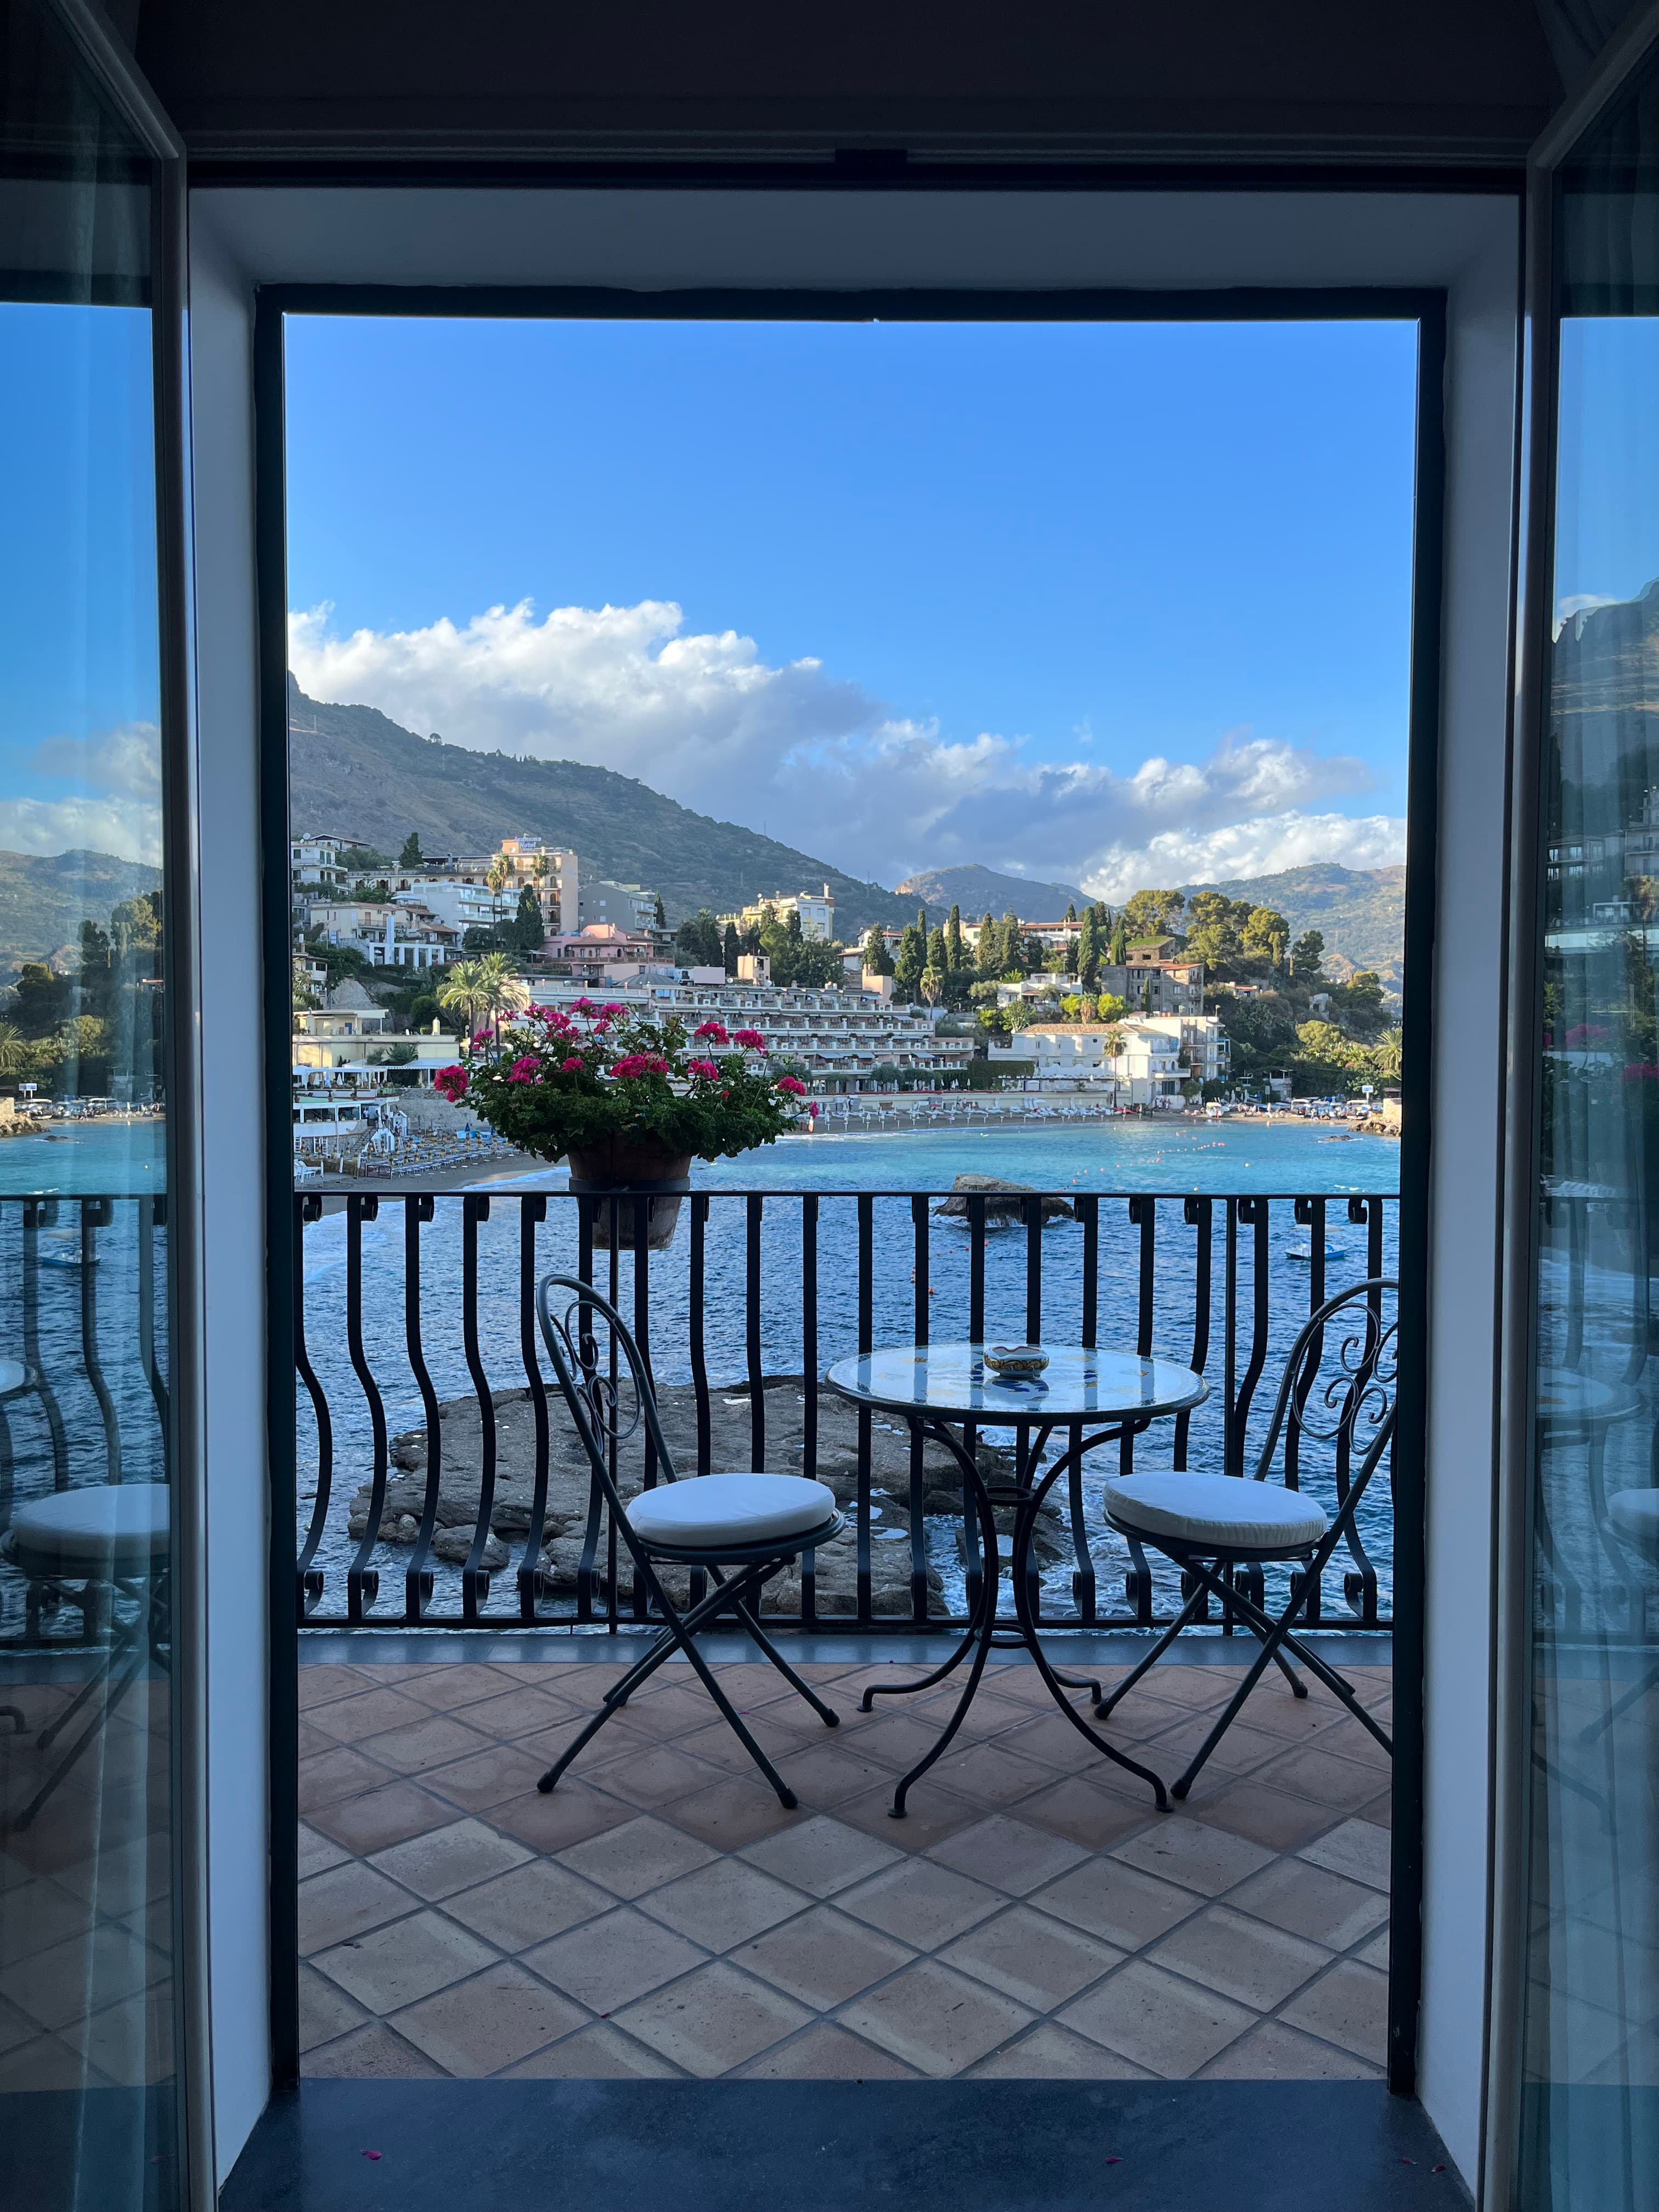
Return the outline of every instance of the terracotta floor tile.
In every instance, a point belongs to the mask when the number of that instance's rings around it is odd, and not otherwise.
[[[1211,1905],[1152,1948],[1147,1955],[1158,1964],[1259,2011],[1273,2009],[1331,1961],[1331,1951],[1298,1936],[1249,1918],[1223,1905]]]
[[[353,1860],[308,1879],[299,1887],[299,1936],[301,1958],[335,1945],[391,1920],[404,1917],[416,1910],[415,1900],[398,1883],[363,1862]]]
[[[298,1778],[298,1809],[303,1814],[313,1815],[332,1804],[368,1793],[386,1780],[388,1770],[356,1750],[343,1747],[301,1760]]]
[[[1147,2069],[1051,2021],[1042,2021],[1025,2034],[970,2069],[973,2079],[1071,2079],[1090,2081],[1106,2080],[1151,2080],[1158,2078]]]
[[[368,1686],[368,1679],[362,1672],[347,1666],[304,1663],[298,1669],[298,1699],[302,1711],[338,1698],[362,1692]]]
[[[1243,1775],[1287,1754],[1284,1736],[1252,1727],[1243,1716],[1227,1730],[1201,1770],[1202,1774]],[[1217,1716],[1206,1712],[1182,1720],[1146,1742],[1146,1759],[1171,1783],[1179,1777],[1200,1749]]]
[[[1053,1781],[1053,1769],[1005,1748],[1000,1742],[975,1744],[963,1752],[954,1744],[917,1787],[942,1786],[984,1809],[1012,1805]],[[1087,1747],[1081,1747],[1083,1757],[1087,1758]]]
[[[1060,2022],[1165,2079],[1188,2079],[1255,2022],[1255,2014],[1226,1998],[1165,1972],[1143,1960],[1134,1960],[1060,2012]]]
[[[945,1962],[1038,2013],[1048,2013],[1075,1996],[1123,1960],[1125,1953],[1054,1918],[1022,1905],[993,1917],[945,1947],[939,1954]]]
[[[569,1847],[561,1854],[563,1863],[584,1878],[626,1899],[634,1899],[718,1858],[717,1851],[678,1827],[648,1814],[636,1814],[588,1840]]]
[[[910,1793],[903,1818],[891,1817],[894,1791],[891,1784],[835,1806],[835,1817],[863,1829],[879,1841],[890,1843],[907,1853],[920,1853],[938,1841],[982,1818],[984,1808],[932,1784],[930,1775]]]
[[[627,1756],[610,1759],[594,1771],[594,1778],[607,1792],[645,1810],[672,1806],[724,1778],[708,1762],[690,1758],[670,1744],[643,1744]],[[581,1771],[580,1761],[573,1771]]]
[[[498,2072],[585,2022],[580,2009],[516,1964],[503,1961],[471,1979],[442,1990],[398,2012],[394,2024],[398,2032],[453,2076],[473,2079]]]
[[[500,1949],[510,1953],[523,1951],[611,1908],[614,1899],[605,1892],[576,1876],[554,1858],[537,1857],[444,1899],[445,1912]]]
[[[1233,1833],[1275,1853],[1297,1850],[1327,1830],[1335,1815],[1333,1808],[1290,1796],[1265,1781],[1251,1778],[1218,1787],[1226,1780],[1219,1775],[1212,1784],[1201,1775],[1188,1802],[1192,1813],[1213,1827]]]
[[[796,1792],[804,1806],[817,1810],[829,1809],[873,1787],[891,1786],[892,1771],[864,1749],[840,1743],[826,1732],[826,1738],[775,1762],[787,1784]]]
[[[996,1814],[928,1847],[926,1856],[1012,1896],[1022,1896],[1065,1872],[1089,1855],[1083,1847],[1019,1820]]]
[[[1090,1859],[1034,1895],[1030,1902],[1041,1910],[1124,1950],[1135,1951],[1159,1937],[1195,1910],[1199,1902],[1194,1893],[1107,1856]]]
[[[302,1821],[299,1826],[299,1876],[301,1880],[342,1863],[350,1856],[343,1848]],[[3,1897],[0,1897],[0,1916],[4,1912]]]
[[[1087,1852],[1102,1851],[1145,1829],[1149,1822],[1161,1819],[1149,1794],[1130,1796],[1097,1780],[1097,1768],[1086,1776],[1056,1777],[1010,1808],[1011,1816],[1027,1825],[1048,1830]]]
[[[1374,1969],[1345,1959],[1282,2008],[1280,2017],[1290,2026],[1301,2028],[1378,2067],[1384,2063],[1386,2053],[1388,1977]]]
[[[1303,2034],[1277,2021],[1265,2021],[1248,2031],[1203,2069],[1203,2079],[1306,2081],[1364,2079],[1382,2080],[1382,2072],[1348,2052]]]
[[[1390,1840],[1388,1832],[1371,1822],[1352,1818],[1302,1848],[1297,1855],[1312,1863],[1386,1893],[1390,1884]]]
[[[808,1901],[802,1893],[734,1856],[724,1856],[647,1893],[640,1899],[640,1909],[712,1953],[725,1953],[801,1912]]]
[[[397,1687],[359,1684],[357,1693],[342,1696],[309,1709],[312,1723],[318,1730],[341,1743],[355,1743],[388,1729],[416,1723],[430,1717],[427,1705]]]
[[[1001,1908],[1006,1901],[999,1892],[924,1857],[910,1857],[841,1893],[836,1901],[839,1909],[917,1950],[933,1950]]]
[[[346,1993],[303,1962],[299,1972],[300,2006],[300,2046],[302,2053],[337,2038],[363,2024],[368,2015]]]
[[[883,2047],[923,2075],[939,2080],[967,2069],[1032,2023],[1028,2008],[932,1959],[923,1959],[842,2008],[842,2024]]]
[[[1376,1826],[1391,1830],[1393,1803],[1392,1790],[1378,1796],[1359,1808],[1358,1817]]]
[[[791,1997],[819,2011],[829,2011],[908,1963],[915,1954],[908,1947],[825,1905],[820,1905],[732,1950],[732,1963],[761,1977]]]
[[[813,2015],[778,1990],[739,1972],[726,1961],[716,1961],[629,2007],[621,2016],[618,2025],[688,2073],[706,2080],[731,2071],[808,2023]]]
[[[312,1963],[368,2010],[383,2016],[494,1963],[495,1954],[470,1933],[434,1911],[428,1910],[318,1954]]]
[[[489,1808],[489,1823],[538,1851],[561,1851],[623,1824],[635,1816],[635,1808],[567,1775],[552,1792],[544,1795],[534,1790]]]
[[[455,1805],[467,1811],[490,1812],[495,1807],[533,1795],[544,1765],[520,1746],[488,1745],[450,1764],[422,1770],[422,1784],[442,1795]]]
[[[131,1996],[167,1973],[167,1960],[125,1926],[105,1923],[0,1968],[0,1996],[46,2030],[63,2030],[90,2008],[94,2010]]]
[[[1304,1860],[1292,1857],[1278,1859],[1241,1885],[1227,1899],[1231,1907],[1335,1951],[1346,1950],[1388,1923],[1388,1899],[1377,1892]]]
[[[629,1906],[621,1906],[553,1938],[524,1954],[524,1964],[592,2012],[606,2015],[702,1964],[707,1954],[679,1936]]]
[[[677,2068],[608,2022],[599,2021],[585,2027],[504,2070],[506,2079],[617,2079],[684,2078]]]
[[[904,1854],[864,1831],[827,1815],[817,1815],[744,1846],[739,1854],[743,1859],[816,1898],[829,1898],[897,1861]]]
[[[429,2077],[440,2070],[429,2057],[401,2038],[384,2022],[377,2021],[307,2053],[301,2069],[307,2078],[362,2080]]]
[[[454,1821],[456,1808],[411,1783],[397,1782],[368,1790],[363,1795],[341,1799],[313,1814],[310,1825],[349,1851],[365,1855],[405,1838]]]
[[[433,1710],[447,1711],[465,1706],[503,1692],[509,1686],[495,1668],[486,1664],[465,1662],[426,1661],[404,1668],[398,1686]]]
[[[758,1771],[733,1773],[661,1808],[664,1816],[682,1830],[718,1850],[733,1850],[811,1817],[806,1808],[786,1808]],[[848,1808],[836,1808],[844,1816]]]
[[[915,2080],[922,2077],[890,2053],[856,2036],[833,2021],[817,2021],[738,2069],[737,2078],[757,2080]]]
[[[393,1728],[365,1739],[360,1747],[365,1753],[396,1772],[409,1775],[419,1774],[492,1749],[490,1740],[449,1714],[423,1712],[415,1723]]]
[[[1208,1897],[1218,1896],[1272,1862],[1273,1854],[1263,1847],[1198,1820],[1174,1813],[1113,1848],[1112,1857]]]
[[[510,1741],[537,1735],[541,1731],[582,1723],[591,1716],[571,1700],[533,1686],[495,1682],[485,1698],[447,1708],[453,1718],[495,1741]]]
[[[1291,1751],[1271,1765],[1259,1770],[1253,1778],[1261,1787],[1282,1788],[1291,1795],[1328,1806],[1335,1812],[1353,1812],[1378,1794],[1379,1782],[1386,1787],[1387,1778],[1370,1765],[1327,1753],[1319,1741]]]
[[[1360,1963],[1371,1966],[1386,1974],[1389,1970],[1390,1959],[1389,1927],[1385,1924],[1371,1940],[1352,1954]]]
[[[473,1818],[404,1841],[374,1855],[371,1863],[426,1901],[434,1901],[522,1863],[531,1856],[526,1848]]]

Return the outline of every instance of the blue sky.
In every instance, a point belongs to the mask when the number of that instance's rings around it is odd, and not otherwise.
[[[1634,598],[1659,574],[1659,317],[1564,320],[1560,346],[1560,427],[1558,445],[1556,599],[1558,616],[1604,602]]]
[[[0,468],[6,526],[0,537],[0,665],[6,674],[0,711],[0,848],[43,853],[83,846],[154,861],[159,855],[155,546],[149,314],[139,309],[0,303]]]
[[[290,597],[301,680],[462,742],[595,759],[872,876],[956,859],[1100,881],[1155,860],[1179,870],[1331,855],[1368,864],[1401,857],[1409,635],[1415,333],[1406,325],[560,324],[292,318],[288,327]],[[539,629],[553,611],[609,609],[613,623]],[[492,607],[531,611],[471,629]]]

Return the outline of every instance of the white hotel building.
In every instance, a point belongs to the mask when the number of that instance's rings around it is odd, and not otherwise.
[[[1006,1040],[993,1039],[988,1051],[991,1066],[1009,1069],[1023,1061],[1032,1065],[1026,1088],[1110,1093],[1114,1104],[1175,1109],[1182,1105],[1184,1082],[1225,1082],[1230,1065],[1230,1043],[1218,1017],[1212,1015],[1130,1016],[1114,1023],[1060,1022],[1032,1024]]]

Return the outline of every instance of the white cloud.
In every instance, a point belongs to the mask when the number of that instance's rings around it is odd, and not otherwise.
[[[1101,896],[1118,896],[1145,883],[1255,872],[1318,859],[1372,866],[1401,857],[1404,825],[1379,816],[1350,818],[1330,803],[1367,790],[1372,780],[1363,763],[1240,732],[1224,734],[1204,761],[1182,763],[1154,755],[1125,775],[1089,758],[1060,764],[1033,761],[1023,739],[991,733],[947,742],[933,725],[896,718],[859,684],[832,680],[812,658],[775,668],[738,632],[684,636],[681,611],[671,602],[554,611],[538,623],[527,601],[455,624],[445,619],[414,632],[331,635],[326,606],[290,616],[290,663],[304,691],[328,702],[371,703],[407,726],[477,749],[584,761],[632,775],[704,812],[756,827],[853,872],[891,884],[918,869],[977,861],[1018,873],[1074,880]]]
[[[20,798],[0,801],[0,849],[50,856],[75,849],[89,849],[156,866],[161,860],[160,734],[154,724],[138,721],[84,739],[64,737],[50,738],[34,750],[28,764],[39,775],[81,787],[59,799]]]

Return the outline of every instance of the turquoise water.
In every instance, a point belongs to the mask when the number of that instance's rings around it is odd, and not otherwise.
[[[83,1124],[58,1123],[46,1133],[0,1139],[0,1197],[33,1194],[119,1195],[165,1188],[165,1124],[159,1120],[148,1119],[131,1122],[93,1121]]]

